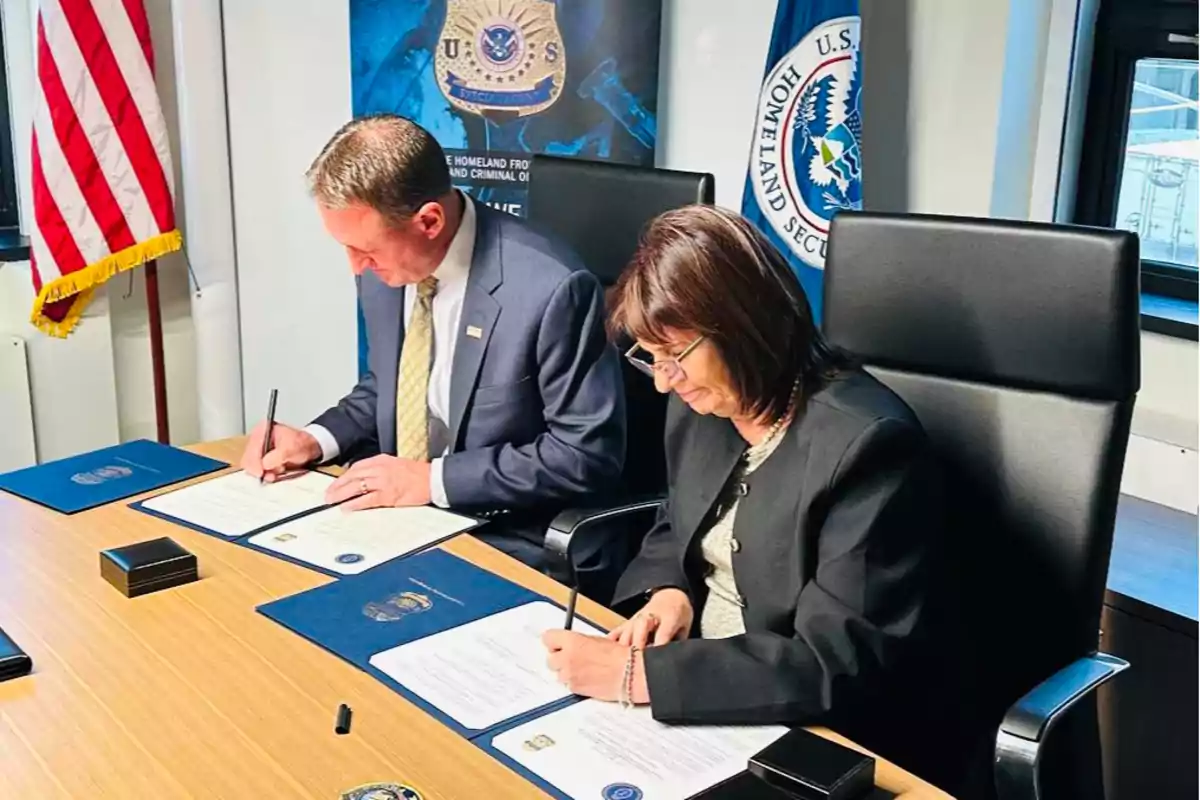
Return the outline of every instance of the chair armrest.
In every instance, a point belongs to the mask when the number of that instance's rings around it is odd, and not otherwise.
[[[995,756],[995,781],[999,800],[1040,800],[1038,769],[1041,749],[1057,721],[1076,703],[1092,694],[1098,687],[1129,667],[1128,661],[1102,653],[1098,653],[1073,662],[1037,685],[1009,708],[997,733]]]
[[[667,499],[663,496],[653,496],[642,498],[625,498],[617,505],[583,508],[565,509],[554,518],[547,529],[545,539],[545,548],[560,559],[572,564],[574,555],[581,546],[580,542],[586,540],[590,531],[599,531],[607,523],[625,516],[658,509]]]

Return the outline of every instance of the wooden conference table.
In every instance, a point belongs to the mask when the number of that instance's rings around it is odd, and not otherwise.
[[[254,611],[257,605],[329,582],[331,578],[242,547],[128,509],[125,501],[67,517],[0,492],[0,625],[33,657],[34,674],[0,684],[0,798],[235,798],[282,797],[336,800],[340,792],[364,783],[393,781],[412,785],[429,800],[547,797],[544,793],[371,677]],[[168,535],[198,556],[199,582],[129,600],[99,577],[99,550]],[[467,535],[444,544],[447,550],[563,603],[565,588]],[[905,800],[949,797],[887,762],[877,762],[877,784]],[[236,464],[241,439],[194,446],[195,451]],[[610,626],[620,618],[582,597],[579,613]],[[332,730],[340,702],[353,707],[352,733],[340,737]]]

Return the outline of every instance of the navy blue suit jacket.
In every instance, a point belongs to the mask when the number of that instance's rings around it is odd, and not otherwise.
[[[537,233],[516,218],[477,203],[476,242],[458,329],[451,379],[451,448],[443,463],[443,480],[448,502],[457,509],[554,509],[612,489],[619,479],[625,453],[625,407],[619,357],[604,334],[603,292],[598,282],[571,251]],[[368,271],[358,281],[369,347],[368,372],[350,394],[314,421],[330,431],[343,454],[396,453],[396,377],[403,339],[404,288],[390,288]]]

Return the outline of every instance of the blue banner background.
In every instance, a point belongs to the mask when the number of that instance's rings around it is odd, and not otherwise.
[[[518,216],[525,216],[528,160],[532,154],[541,153],[652,166],[655,154],[661,3],[657,0],[555,0],[557,23],[567,67],[563,90],[556,102],[544,111],[499,123],[455,107],[438,84],[435,64],[448,0],[350,0],[350,44],[353,115],[392,112],[413,120],[434,134],[446,152],[457,186],[480,201]],[[360,376],[365,368],[366,346],[360,311],[359,342]],[[479,158],[490,158],[494,168],[485,173],[476,168]],[[493,8],[491,1],[475,3],[484,10]]]

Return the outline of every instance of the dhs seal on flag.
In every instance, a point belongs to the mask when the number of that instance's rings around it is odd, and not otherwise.
[[[858,68],[860,21],[858,16],[842,16],[814,26],[792,49],[782,56],[765,79],[758,106],[748,179],[759,207],[773,231],[804,264],[818,270],[824,267],[830,220],[840,209],[862,209],[860,101],[861,79]]]

